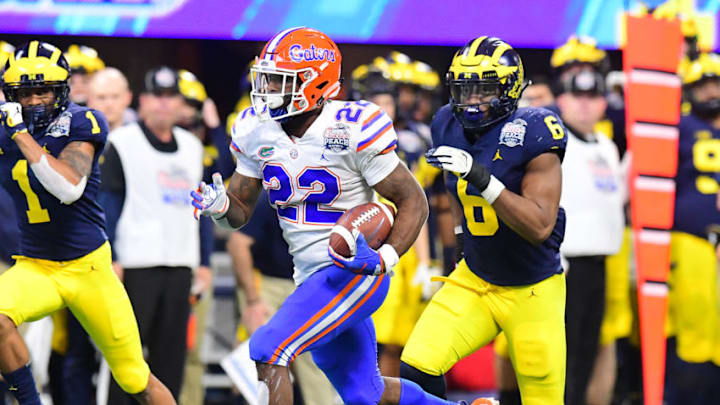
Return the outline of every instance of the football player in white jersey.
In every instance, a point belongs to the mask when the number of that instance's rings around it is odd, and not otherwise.
[[[231,150],[237,158],[237,167],[226,190],[220,175],[215,175],[213,185],[202,184],[192,195],[197,212],[209,216],[220,226],[235,229],[247,223],[262,188],[267,190],[269,200],[274,207],[294,259],[296,290],[272,318],[251,337],[250,354],[257,364],[261,404],[290,405],[294,400],[287,366],[302,352],[311,351],[315,361],[334,385],[346,404],[456,404],[424,393],[417,384],[404,380],[381,377],[378,369],[374,328],[370,316],[381,304],[388,290],[389,272],[415,240],[427,216],[428,208],[423,190],[395,153],[397,138],[390,119],[378,106],[365,101],[349,102],[331,100],[340,90],[341,55],[334,41],[317,30],[301,27],[281,31],[268,42],[251,70],[253,106],[239,113],[233,127]],[[377,250],[371,249],[361,234],[356,234],[355,254],[350,260],[334,254],[328,244],[331,229],[345,210],[377,199],[375,191],[397,206],[394,224],[385,244]]]

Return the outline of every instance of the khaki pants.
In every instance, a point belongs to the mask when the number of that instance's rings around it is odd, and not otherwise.
[[[329,381],[322,371],[315,365],[310,352],[302,353],[293,363],[292,368],[293,374],[297,379],[306,405],[327,405],[335,403],[336,394],[334,389]],[[264,274],[261,278],[260,293],[270,312],[270,317],[274,314],[286,299],[295,289],[295,285],[292,279],[286,279],[264,276]]]
[[[195,317],[195,343],[192,349],[188,353],[185,365],[185,371],[181,394],[179,403],[185,405],[204,405],[205,391],[202,382],[206,366],[200,357],[200,353],[206,328],[206,321],[208,312],[211,306],[212,294],[212,287],[210,287],[202,297],[200,301],[193,306],[192,311]]]

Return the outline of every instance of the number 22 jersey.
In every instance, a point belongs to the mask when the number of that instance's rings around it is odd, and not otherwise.
[[[480,192],[472,184],[449,173],[446,185],[451,194],[456,198],[463,210],[464,257],[468,266],[476,275],[493,284],[505,286],[524,285],[538,282],[562,271],[559,249],[564,237],[565,225],[565,212],[561,206],[558,210],[557,218],[551,234],[542,244],[534,245],[523,238],[500,219],[491,205],[480,196]],[[521,188],[527,165],[534,158],[544,153],[556,153],[563,159],[567,138],[564,127],[555,114],[543,108],[521,108],[482,134],[472,143],[465,134],[463,128],[453,115],[449,104],[438,111],[431,124],[433,147],[445,145],[468,151],[476,161],[483,165],[511,191],[521,195]]]
[[[301,138],[288,136],[277,121],[259,121],[251,107],[239,113],[233,126],[231,150],[237,159],[236,171],[244,176],[262,179],[270,203],[275,207],[280,224],[294,262],[294,281],[299,285],[315,271],[332,264],[327,252],[331,228],[346,210],[365,203],[378,200],[372,187],[390,174],[400,162],[396,154],[397,138],[390,119],[377,105],[363,101],[352,102],[328,101],[312,124]]]

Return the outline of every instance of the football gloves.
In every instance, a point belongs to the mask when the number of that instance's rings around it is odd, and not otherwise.
[[[438,282],[433,282],[432,277],[439,277],[443,275],[442,269],[434,266],[430,266],[426,264],[421,264],[416,267],[415,274],[412,280],[413,285],[422,287],[422,293],[421,297],[423,301],[427,301],[431,299],[434,294],[439,288],[441,284]]]
[[[396,250],[390,245],[386,244],[382,246],[377,250],[372,249],[368,244],[363,234],[356,229],[351,232],[356,241],[356,254],[350,258],[346,258],[338,254],[329,246],[328,249],[329,256],[338,267],[351,271],[357,274],[372,275],[376,276],[387,272],[390,276],[394,275],[392,270],[399,260]]]
[[[198,220],[200,215],[210,216],[215,219],[219,219],[226,215],[229,208],[229,201],[223,179],[220,173],[214,173],[212,176],[213,184],[209,185],[202,181],[197,190],[193,190],[190,194],[192,198],[192,204],[195,208],[194,213],[194,217]]]
[[[481,192],[485,190],[490,182],[491,175],[489,171],[481,164],[474,162],[473,158],[467,151],[449,146],[439,146],[439,147],[431,149],[425,155],[429,164],[443,170],[452,172],[471,183]]]
[[[0,105],[0,124],[7,132],[7,133],[13,140],[17,134],[23,131],[27,131],[27,127],[24,123],[22,113],[22,106],[18,103],[14,102],[11,102]]]

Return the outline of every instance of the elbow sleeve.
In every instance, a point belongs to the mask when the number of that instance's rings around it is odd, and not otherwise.
[[[35,175],[44,188],[64,204],[68,205],[78,200],[82,195],[85,189],[87,182],[87,176],[83,176],[79,183],[74,185],[63,176],[50,166],[44,154],[39,161],[30,165]]]

